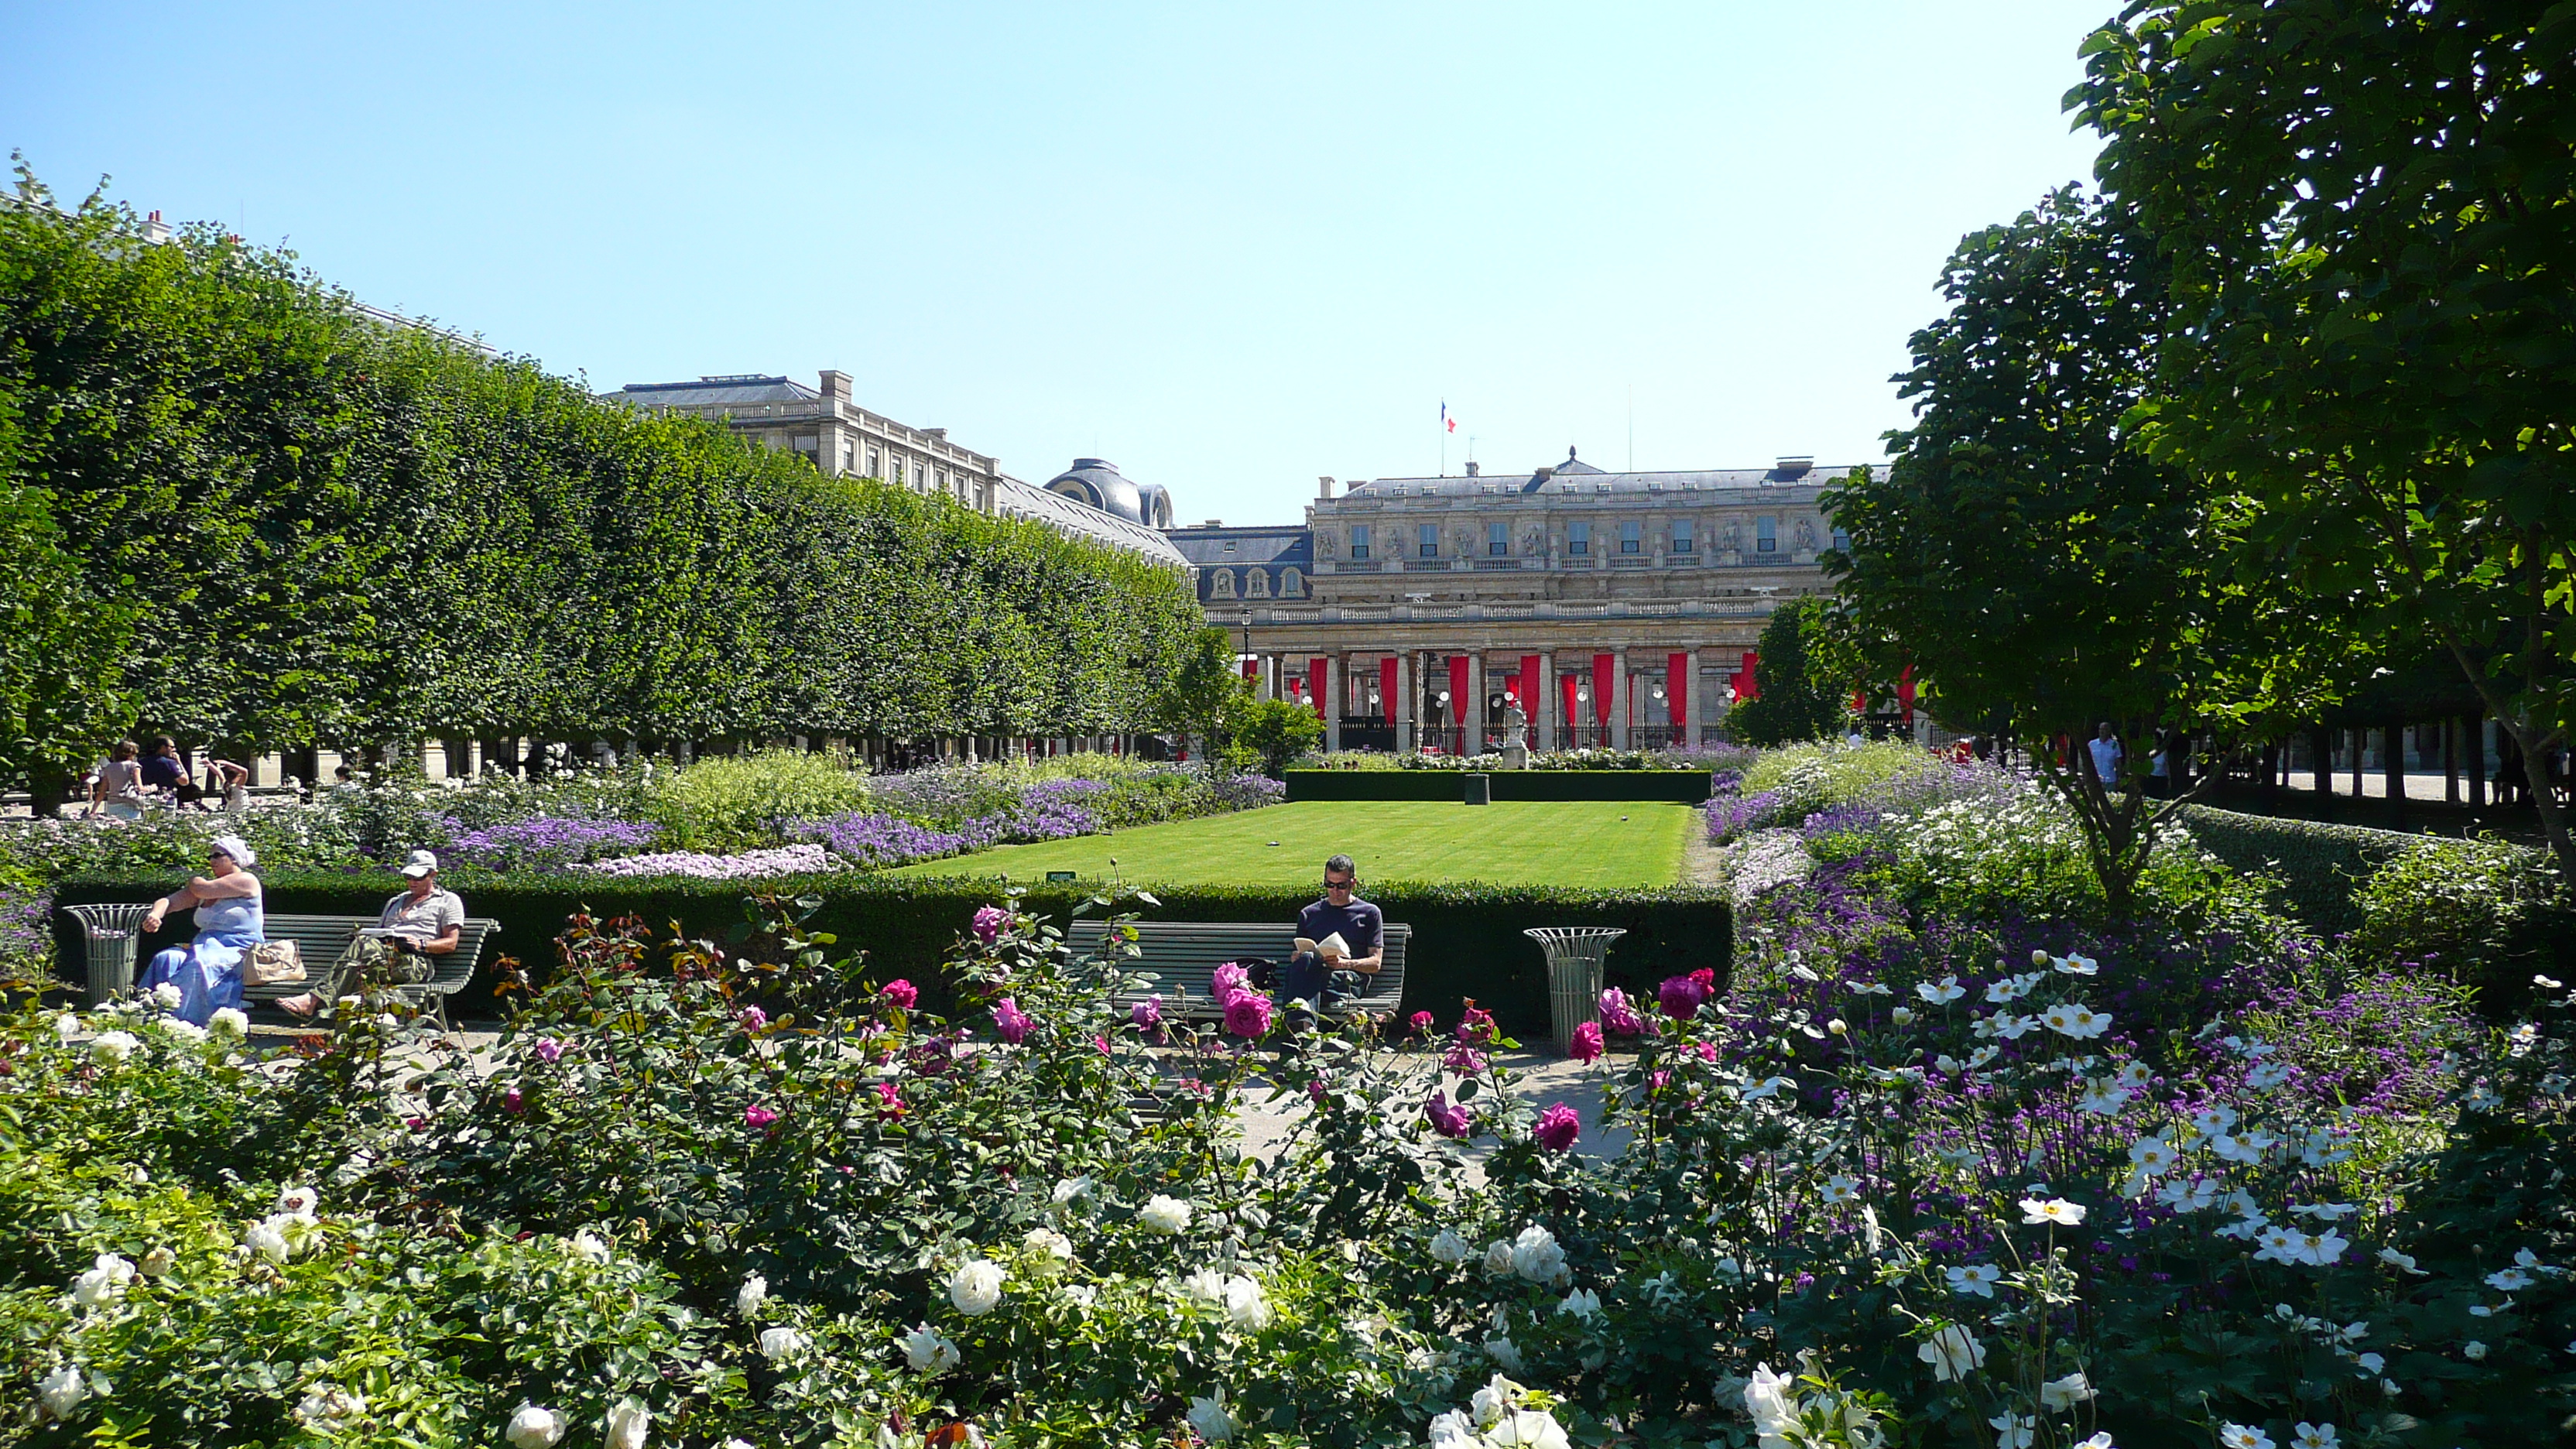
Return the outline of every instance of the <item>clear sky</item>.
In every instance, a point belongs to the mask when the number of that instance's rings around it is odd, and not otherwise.
[[[1804,452],[1830,463],[1874,460],[1906,414],[1890,384],[1955,240],[2088,173],[2095,144],[2059,111],[2082,38],[2113,0],[1897,0],[1893,3],[932,5],[54,5],[0,5],[0,138],[73,199],[106,173],[115,198],[285,246],[368,301],[437,319],[603,388],[712,373],[850,371],[861,404],[991,454],[1033,482],[1088,454],[1171,489],[1184,520],[1294,521],[1317,479],[1423,474],[1442,466],[1441,402],[1461,419],[1445,462],[1523,472],[1575,446],[1601,467],[1736,468]]]

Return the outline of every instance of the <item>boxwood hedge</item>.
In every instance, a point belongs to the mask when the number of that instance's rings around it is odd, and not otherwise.
[[[1489,772],[1491,799],[1498,801],[1664,801],[1697,804],[1709,799],[1711,776],[1707,769],[1688,770],[1534,770]],[[1464,770],[1380,770],[1292,769],[1284,772],[1288,801],[1460,800],[1464,796]]]
[[[2304,925],[2324,933],[2350,932],[2362,925],[2362,913],[2353,896],[2357,888],[2417,838],[2408,834],[2353,826],[2246,814],[2191,804],[2180,813],[2193,838],[2233,869],[2249,875],[2268,875],[2280,883],[2287,907]]]
[[[1452,1021],[1467,997],[1494,1011],[1509,1031],[1533,1039],[1547,1031],[1548,999],[1541,951],[1522,933],[1527,927],[1601,925],[1627,929],[1608,957],[1610,981],[1633,988],[1705,967],[1725,978],[1731,954],[1731,915],[1722,894],[1694,887],[1606,890],[1397,883],[1375,885],[1369,896],[1391,920],[1413,926],[1404,1005]],[[597,880],[552,873],[453,880],[471,915],[500,921],[486,954],[512,957],[541,978],[554,962],[552,941],[569,914],[638,915],[657,926],[675,922],[692,935],[719,935],[745,920],[746,883],[680,878]],[[842,949],[864,948],[881,978],[908,977],[942,1010],[948,994],[940,959],[979,906],[997,900],[996,885],[967,877],[803,876],[762,883],[779,894],[819,901],[808,929],[833,933]],[[272,911],[372,916],[397,887],[391,879],[319,872],[263,871],[267,905]],[[1276,889],[1220,886],[1156,887],[1152,919],[1291,922],[1310,896]],[[66,879],[55,892],[56,905],[147,898],[177,883],[175,874]],[[1088,892],[1068,884],[1029,888],[1028,906],[1063,921]],[[84,953],[75,923],[57,912],[57,946],[66,974],[75,975]],[[494,1014],[488,966],[454,1006],[469,1017]]]

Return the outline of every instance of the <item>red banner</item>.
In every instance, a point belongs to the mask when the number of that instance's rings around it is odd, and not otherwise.
[[[1675,727],[1687,726],[1687,692],[1696,682],[1689,679],[1689,655],[1685,651],[1668,654],[1666,687],[1669,723]]]
[[[1601,653],[1593,656],[1593,705],[1596,724],[1606,725],[1610,723],[1615,669],[1615,654]]]
[[[1390,656],[1381,660],[1379,665],[1380,697],[1383,717],[1391,721],[1398,717],[1398,688],[1397,684],[1398,662],[1394,657]]]
[[[1578,725],[1578,676],[1570,670],[1559,674],[1559,682],[1562,699],[1562,712],[1566,728],[1571,733]]]
[[[1544,684],[1540,671],[1540,656],[1533,654],[1521,656],[1519,672],[1516,677],[1518,681],[1518,697],[1522,707],[1533,725],[1537,722],[1542,701],[1540,697]]]
[[[1454,727],[1463,727],[1470,719],[1479,717],[1479,711],[1469,703],[1469,660],[1464,654],[1448,658],[1450,705],[1448,723]],[[1466,748],[1471,751],[1481,747],[1481,742],[1469,742]]]
[[[1914,718],[1916,695],[1912,665],[1903,666],[1897,688],[1897,697],[1904,721],[1910,726]]]
[[[1738,700],[1758,699],[1759,692],[1757,668],[1759,651],[1745,651],[1741,657],[1741,669],[1737,691]]]
[[[1307,686],[1310,704],[1322,715],[1329,717],[1326,713],[1332,706],[1328,698],[1328,659],[1320,657],[1314,657],[1309,659]]]

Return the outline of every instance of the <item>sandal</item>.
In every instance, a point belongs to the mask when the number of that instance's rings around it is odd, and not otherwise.
[[[321,1005],[320,999],[316,993],[308,992],[297,996],[278,999],[275,1003],[279,1008],[300,1019],[310,1020],[317,1014]]]

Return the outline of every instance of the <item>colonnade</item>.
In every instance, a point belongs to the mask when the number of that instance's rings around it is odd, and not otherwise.
[[[1437,647],[1258,651],[1244,657],[1243,666],[1262,699],[1298,699],[1317,705],[1325,724],[1327,750],[1354,748],[1479,754],[1499,747],[1505,726],[1499,700],[1515,697],[1526,715],[1531,749],[1692,747],[1715,741],[1718,725],[1739,688],[1735,651],[1615,646],[1604,649],[1458,650]],[[1729,672],[1710,677],[1702,674],[1702,658],[1724,662]]]

